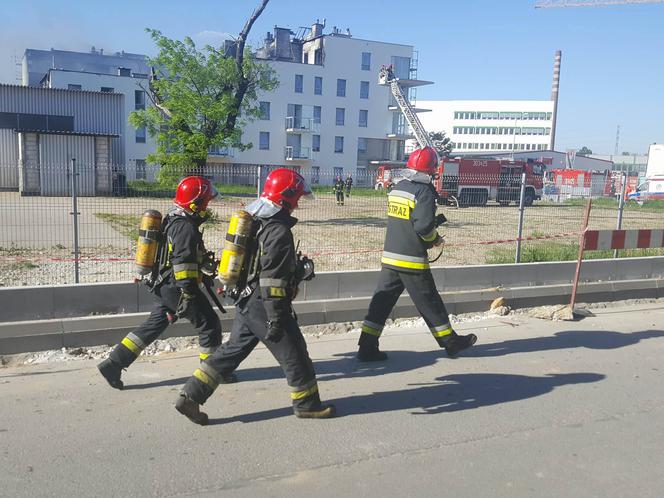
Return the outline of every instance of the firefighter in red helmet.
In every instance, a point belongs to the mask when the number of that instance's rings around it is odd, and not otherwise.
[[[174,205],[162,222],[162,231],[167,249],[163,251],[164,257],[159,263],[158,276],[150,289],[153,294],[156,305],[149,318],[120,342],[111,353],[109,357],[97,366],[111,387],[122,389],[121,372],[132,364],[144,349],[161,335],[174,318],[187,318],[199,332],[200,360],[207,358],[221,343],[221,328],[219,319],[208,300],[199,287],[204,272],[212,271],[210,253],[206,251],[199,226],[209,218],[208,203],[217,196],[217,191],[208,179],[198,176],[188,176],[179,183],[173,201]]]
[[[437,195],[431,181],[437,171],[439,160],[436,152],[431,146],[413,151],[408,160],[406,170],[401,171],[401,178],[388,195],[388,223],[381,262],[382,267],[378,283],[361,330],[358,359],[362,361],[381,361],[387,359],[387,354],[379,350],[379,340],[388,317],[402,292],[406,289],[440,347],[444,348],[450,357],[456,356],[459,352],[475,344],[476,336],[472,334],[464,336],[456,334],[452,327],[444,304],[437,290],[429,265],[427,249],[442,244],[443,240],[437,231],[436,200]]]
[[[212,394],[224,376],[230,375],[251,352],[260,341],[265,345],[282,367],[291,391],[291,399],[295,415],[300,418],[329,418],[335,414],[334,406],[321,404],[314,368],[292,307],[292,303],[304,271],[295,249],[291,228],[298,222],[291,215],[302,196],[311,196],[311,191],[303,177],[293,170],[283,168],[272,171],[268,176],[261,197],[245,207],[258,225],[253,262],[249,263],[250,272],[247,281],[247,286],[236,305],[236,313],[229,340],[199,366],[184,386],[176,402],[176,409],[195,423],[206,426],[209,417],[199,409]]]

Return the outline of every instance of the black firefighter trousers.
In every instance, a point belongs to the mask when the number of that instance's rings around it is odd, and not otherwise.
[[[399,271],[383,266],[375,292],[370,303],[368,312],[362,326],[362,332],[358,343],[360,347],[373,347],[377,346],[386,321],[402,292],[406,289],[416,307],[424,319],[432,334],[440,346],[444,347],[446,342],[456,335],[451,326],[446,308],[437,290],[431,271],[427,269],[414,272]]]
[[[309,356],[305,340],[294,317],[290,317],[285,324],[285,336],[278,342],[264,339],[267,333],[267,316],[258,289],[248,299],[246,303],[239,305],[237,309],[229,340],[203,362],[186,383],[182,390],[185,395],[201,405],[211,396],[222,378],[232,373],[253,350],[259,342],[263,342],[267,348],[279,363],[285,375],[291,391],[291,399],[295,410],[309,410],[318,409],[321,405],[314,367]]]
[[[122,340],[110,354],[110,360],[126,369],[141,353],[144,349],[158,338],[169,325],[167,314],[175,315],[176,310],[181,293],[179,289],[169,277],[165,282],[153,290],[154,298],[156,305],[147,320]],[[190,302],[189,309],[186,317],[198,331],[199,336],[200,358],[205,359],[217,349],[221,343],[221,327],[219,319],[208,299],[198,287],[196,297]]]

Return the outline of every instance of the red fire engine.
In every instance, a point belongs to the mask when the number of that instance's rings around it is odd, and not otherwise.
[[[526,185],[524,193],[524,203],[531,206],[535,199],[541,199],[543,186],[543,176],[546,166],[538,162],[518,161],[489,159],[458,158],[442,160],[434,184],[435,188],[438,193],[441,204],[458,204],[459,206],[486,205],[489,200],[494,200],[503,205],[507,205],[511,202],[519,202],[522,173],[526,172]],[[405,166],[392,166],[382,165],[377,169],[376,188],[391,188],[391,169]]]
[[[586,197],[611,196],[614,188],[614,181],[610,171],[592,171],[573,169],[555,169],[547,172],[547,180],[552,183],[554,192],[560,195],[578,197]]]

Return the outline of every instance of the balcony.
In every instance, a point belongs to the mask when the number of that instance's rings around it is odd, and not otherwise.
[[[227,157],[231,158],[234,157],[235,149],[230,147],[211,146],[208,150],[208,155],[218,157]]]
[[[320,122],[312,118],[303,118],[294,116],[290,116],[285,118],[285,129],[287,133],[318,133],[320,126]]]
[[[310,148],[306,147],[301,147],[285,146],[285,161],[308,161],[312,160],[312,153]]]

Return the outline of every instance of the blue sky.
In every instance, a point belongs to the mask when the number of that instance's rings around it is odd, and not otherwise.
[[[586,145],[598,153],[614,153],[616,126],[621,125],[620,151],[645,152],[650,142],[664,142],[664,4],[587,8],[533,9],[534,0],[425,0],[418,2],[358,0],[272,0],[253,30],[250,42],[255,46],[275,24],[293,28],[310,25],[315,18],[327,18],[327,26],[349,27],[354,36],[414,45],[419,52],[419,76],[436,84],[419,90],[418,99],[548,99],[550,94],[554,50],[562,49],[563,56],[557,148],[561,150]],[[153,47],[143,28],[154,27],[173,37],[191,36],[202,42],[220,41],[225,33],[237,34],[258,0],[193,0],[188,2],[169,0],[117,0],[111,3],[76,0],[47,0],[19,1],[0,0],[0,81],[7,82],[14,80],[13,54],[20,56],[25,48],[87,50],[91,45],[110,51],[153,53]]]

